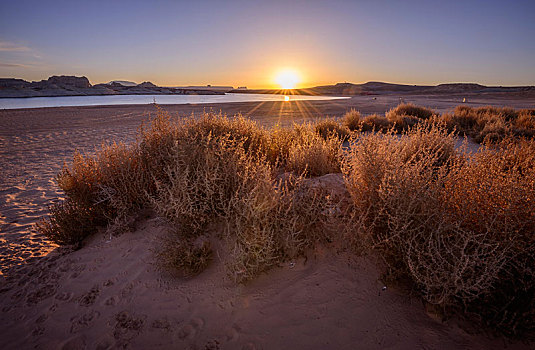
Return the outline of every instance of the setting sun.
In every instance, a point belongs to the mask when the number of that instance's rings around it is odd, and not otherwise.
[[[290,69],[286,69],[277,73],[276,77],[275,78],[275,82],[283,89],[293,89],[301,80],[299,75],[297,71]]]

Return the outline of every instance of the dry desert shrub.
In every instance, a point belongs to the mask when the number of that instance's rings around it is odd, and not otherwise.
[[[220,112],[219,113],[209,112],[204,112],[199,119],[190,118],[186,119],[186,123],[185,128],[193,138],[204,139],[209,133],[212,137],[227,136],[229,140],[243,143],[243,147],[246,152],[251,152],[256,153],[265,151],[267,140],[266,131],[262,128],[254,121],[244,117],[240,114],[232,118],[230,118]]]
[[[351,111],[345,113],[343,119],[343,123],[345,127],[351,131],[358,131],[361,129],[362,117],[360,112],[354,109],[349,110]]]
[[[290,128],[286,128],[276,127],[270,131],[269,145],[266,153],[270,162],[276,166],[298,174],[303,174],[307,176],[319,176],[334,172],[339,172],[339,159],[338,155],[342,142],[336,135],[332,134],[324,138],[315,132],[314,126],[309,124],[295,124]]]
[[[329,239],[326,225],[332,216],[333,201],[327,192],[306,186],[302,177],[292,177],[285,182],[280,181],[274,185],[270,182],[259,183],[253,190],[243,194],[237,199],[234,214],[231,219],[229,235],[234,243],[233,258],[229,266],[230,273],[233,279],[238,282],[245,282],[255,277],[260,273],[278,265],[282,262],[303,255],[306,249],[311,247],[318,242],[324,242]]]
[[[513,134],[517,136],[529,138],[533,138],[535,135],[535,110],[529,110],[525,109],[519,111],[518,116],[513,124]]]
[[[145,206],[147,203],[145,192],[151,186],[152,180],[150,173],[147,170],[139,148],[137,144],[129,145],[115,143],[107,146],[105,144],[98,153],[96,158],[97,164],[101,179],[98,184],[98,202],[104,202],[114,210],[114,215],[124,218],[134,213]]]
[[[395,119],[395,116],[410,116],[415,117],[419,119],[425,120],[429,119],[436,114],[434,111],[428,108],[414,105],[415,104],[408,103],[404,104],[400,104],[394,108],[388,111],[385,115],[388,119]]]
[[[445,184],[443,200],[451,217],[458,222],[462,222],[463,227],[474,232],[485,232],[486,236],[499,244],[499,248],[495,255],[499,253],[504,257],[504,261],[498,273],[498,277],[489,292],[479,296],[477,300],[467,306],[470,311],[482,315],[485,322],[509,335],[517,335],[535,330],[535,275],[533,269],[535,262],[535,141],[506,139],[493,148],[485,148],[468,164],[452,174]]]
[[[250,144],[246,145],[251,128],[240,134],[239,120],[227,120],[224,128],[220,127],[222,121],[216,120],[215,125],[230,132],[211,135],[209,124],[211,119],[203,117],[199,120],[190,119],[176,124],[163,120],[166,126],[148,132],[142,141],[144,152],[159,152],[151,159],[160,159],[150,167],[155,167],[153,179],[156,189],[151,193],[147,192],[151,205],[160,216],[167,218],[173,227],[159,257],[163,266],[192,272],[193,258],[203,259],[203,263],[195,266],[195,272],[206,265],[209,246],[202,251],[186,251],[195,247],[190,243],[203,234],[210,223],[223,220],[229,229],[227,237],[235,246],[232,260],[229,264],[230,273],[236,281],[243,282],[289,258],[303,253],[305,248],[318,240],[321,232],[317,221],[327,215],[321,211],[330,201],[322,200],[316,191],[308,191],[300,184],[304,181],[301,175],[292,176],[292,180],[284,184],[274,181],[274,172],[268,157],[275,163],[290,168],[298,173],[323,172],[338,169],[336,154],[341,141],[333,136],[325,140],[315,132],[311,125],[296,125],[289,130],[275,129],[266,143],[253,152]],[[304,159],[302,164],[296,161],[298,155],[305,155],[310,158],[308,162]]]
[[[83,240],[97,231],[98,226],[107,224],[102,218],[94,213],[91,206],[85,206],[74,200],[68,198],[64,201],[49,206],[49,217],[38,222],[36,225],[37,230],[53,242],[60,245],[74,245],[78,244]]]
[[[170,234],[163,238],[160,248],[156,253],[160,268],[166,271],[177,272],[186,277],[190,277],[198,274],[206,269],[212,258],[213,253],[209,240],[200,240],[186,239],[177,235]]]
[[[326,140],[333,137],[336,137],[341,140],[345,140],[349,138],[350,132],[346,127],[339,124],[335,119],[331,118],[327,118],[322,120],[315,123],[314,128],[315,132],[319,134],[320,136]]]
[[[390,173],[394,173],[404,164],[417,163],[423,158],[436,160],[437,166],[446,162],[454,153],[454,136],[439,125],[431,124],[422,124],[412,129],[399,138],[391,132],[385,134],[375,133],[364,135],[357,139],[345,155],[342,161],[342,171],[345,176],[348,187],[354,201],[359,208],[374,208],[369,214],[373,216],[377,214],[380,201],[378,191],[384,178]]]
[[[271,129],[269,130],[268,145],[265,154],[270,163],[275,165],[280,164],[285,165],[290,149],[295,142],[300,142],[302,138],[310,137],[308,130],[301,125],[295,125],[291,128],[276,125]]]
[[[361,123],[362,127],[362,131],[378,131],[387,132],[392,128],[392,124],[386,117],[375,114],[369,115],[364,118]]]
[[[302,174],[306,176],[321,176],[327,174],[340,172],[340,166],[339,157],[340,143],[337,138],[331,136],[325,140],[321,138],[314,140],[306,140],[300,143],[293,144],[289,150],[286,169],[297,174]]]
[[[511,335],[533,330],[535,279],[533,278],[535,217],[535,161],[533,141],[507,142],[481,152],[471,159],[453,150],[454,137],[441,126],[428,124],[425,128],[420,126],[400,137],[390,134],[371,134],[362,136],[353,146],[342,163],[342,169],[359,218],[369,226],[373,244],[381,253],[390,267],[394,277],[411,279],[426,300],[449,309],[461,309],[476,315],[486,323]]]
[[[181,235],[187,237],[195,237],[202,233],[208,223],[218,218],[224,218],[232,210],[229,206],[233,197],[246,183],[253,172],[256,174],[262,170],[270,174],[271,169],[268,163],[256,157],[246,155],[243,143],[232,140],[227,136],[212,137],[209,133],[205,139],[189,138],[178,140],[171,149],[171,156],[161,178],[154,178],[156,189],[155,193],[149,196],[152,205],[160,216],[167,218]]]
[[[457,106],[452,113],[446,113],[442,117],[451,129],[455,128],[460,133],[471,137],[477,142],[491,142],[496,143],[511,137],[525,137],[532,138],[535,134],[535,111],[526,109],[517,110],[506,107],[501,108],[488,106],[475,108],[464,106]]]
[[[56,178],[58,185],[65,193],[65,201],[49,206],[50,216],[43,219],[36,225],[38,231],[54,242],[62,245],[79,243],[88,236],[96,232],[98,226],[107,224],[108,218],[112,216],[112,208],[106,203],[99,201],[100,184],[102,180],[102,174],[100,173],[97,159],[89,156],[84,156],[78,152],[75,152],[71,167],[64,166]]]
[[[72,165],[69,167],[65,165],[56,178],[58,185],[65,193],[67,197],[79,203],[87,206],[91,206],[97,201],[98,195],[98,185],[101,181],[102,177],[98,166],[98,162],[95,157],[85,156],[76,151],[73,157]]]
[[[409,129],[419,123],[422,120],[417,117],[409,115],[404,115],[388,113],[386,117],[391,124],[392,124],[394,129],[399,133],[400,133]]]

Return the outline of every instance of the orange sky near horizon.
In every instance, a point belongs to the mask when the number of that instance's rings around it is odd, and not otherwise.
[[[361,1],[281,1],[163,1],[159,2],[108,0],[50,2],[29,0],[0,2],[0,77],[41,80],[53,75],[86,76],[93,85],[119,79],[138,83],[149,81],[161,86],[212,85],[246,86],[250,88],[280,88],[274,77],[282,68],[291,68],[299,72],[301,79],[296,88],[335,84],[339,82],[363,83],[373,81],[415,85],[433,85],[444,83],[472,82],[487,85],[535,85],[535,2],[522,0],[510,2],[495,0],[438,1],[410,0],[401,2]]]

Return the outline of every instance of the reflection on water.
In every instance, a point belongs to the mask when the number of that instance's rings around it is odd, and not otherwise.
[[[78,106],[113,105],[144,104],[148,104],[155,103],[164,105],[167,104],[194,104],[217,103],[246,102],[283,101],[290,101],[290,96],[270,94],[237,94],[233,93],[222,95],[117,95],[95,96],[74,96],[52,97],[16,98],[0,98],[0,109],[34,108],[47,107]],[[291,101],[345,99],[349,97],[319,96],[292,95]]]

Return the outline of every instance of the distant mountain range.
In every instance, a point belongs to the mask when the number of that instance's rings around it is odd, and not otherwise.
[[[303,89],[286,90],[266,89],[252,89],[241,88],[233,90],[232,86],[213,86],[161,87],[149,82],[138,83],[120,80],[111,81],[107,83],[92,85],[86,77],[66,76],[52,76],[46,80],[30,82],[21,79],[7,78],[0,78],[0,98],[17,97],[42,97],[65,96],[104,95],[150,95],[154,94],[183,95],[197,94],[202,95],[221,95],[227,92],[236,93],[292,94],[313,95],[358,96],[358,95],[409,94],[419,95],[460,94],[511,93],[529,94],[535,96],[535,86],[520,86],[514,87],[488,86],[472,83],[456,83],[440,84],[435,86],[394,84],[381,82],[369,82],[362,84],[340,83]]]
[[[282,90],[273,89],[255,90],[234,90],[231,92],[240,93],[256,93],[279,94],[325,95],[349,96],[364,95],[397,94],[459,94],[466,93],[511,92],[535,92],[535,86],[518,86],[516,87],[488,86],[472,83],[456,83],[440,84],[435,86],[394,84],[381,82],[368,82],[363,84],[343,83],[339,83],[332,85],[318,86],[304,89]]]
[[[112,81],[108,83],[91,85],[88,79],[84,76],[80,77],[72,76],[53,76],[45,80],[34,82],[29,82],[21,79],[7,78],[0,78],[0,98],[39,97],[74,96],[99,95],[151,95],[155,94],[178,95],[221,95],[225,92],[215,90],[205,89],[164,87],[160,87],[150,82],[144,82],[140,84],[127,81]]]

